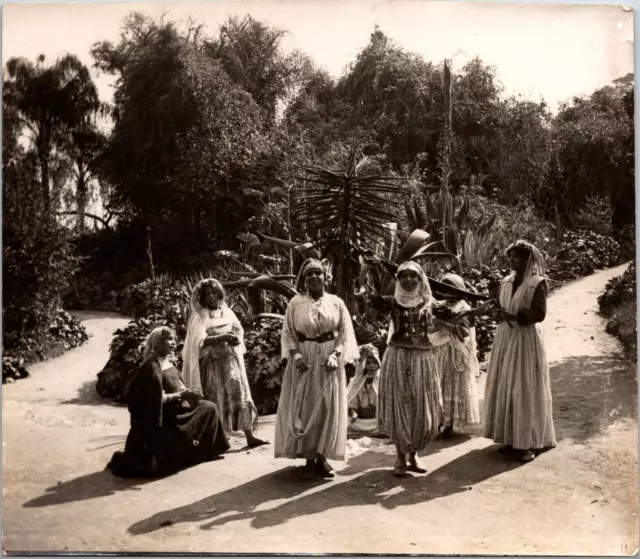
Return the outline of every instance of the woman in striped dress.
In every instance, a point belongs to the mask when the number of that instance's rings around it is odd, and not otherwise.
[[[439,361],[439,369],[442,375],[441,382],[443,401],[443,429],[441,436],[446,437],[451,436],[455,430],[472,426],[480,422],[480,418],[476,382],[476,377],[479,373],[479,365],[476,354],[475,331],[469,319],[463,319],[458,331],[441,330],[437,335],[446,338],[446,342],[436,349]],[[449,299],[444,303],[453,315],[458,315],[470,309],[469,303],[461,299]],[[464,291],[466,287],[463,279],[456,274],[450,273],[443,276],[440,281]]]
[[[546,315],[547,278],[543,275],[546,267],[543,257],[536,247],[527,241],[520,240],[507,247],[507,256],[513,272],[502,281],[499,293],[498,324],[491,353],[485,390],[485,415],[484,436],[504,445],[501,450],[517,454],[522,461],[529,462],[541,451],[555,446],[556,439],[552,413],[552,397],[550,376],[544,344],[538,324],[543,321]]]
[[[395,445],[397,454],[394,472],[395,477],[405,477],[408,471],[426,473],[417,453],[437,436],[442,415],[442,399],[437,359],[429,334],[443,325],[431,313],[433,299],[427,278],[420,265],[414,262],[406,262],[398,267],[387,349],[383,357],[379,389],[378,420],[379,431],[388,436]]]

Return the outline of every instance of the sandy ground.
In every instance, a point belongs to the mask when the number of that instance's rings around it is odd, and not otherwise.
[[[112,332],[127,321],[114,315],[81,315],[91,336],[89,344],[33,368],[31,378],[3,387],[3,547],[4,551],[79,551],[360,553],[523,554],[631,555],[638,546],[638,446],[636,370],[634,364],[625,359],[616,340],[604,333],[604,321],[596,315],[596,299],[608,279],[623,272],[623,267],[598,273],[554,292],[544,328],[553,381],[555,419],[560,445],[527,465],[505,460],[477,430],[431,446],[423,455],[429,474],[399,481],[391,476],[393,447],[369,440],[351,441],[348,462],[335,464],[338,474],[332,482],[299,483],[293,462],[273,459],[271,446],[248,452],[238,438],[224,460],[202,465],[165,479],[148,482],[118,480],[103,469],[113,452],[123,446],[129,424],[126,409],[104,402],[94,393],[95,376],[106,361]],[[258,435],[273,438],[273,416],[263,419]]]

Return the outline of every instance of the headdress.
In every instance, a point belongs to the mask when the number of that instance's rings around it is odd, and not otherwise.
[[[306,288],[304,282],[306,272],[310,269],[318,269],[322,271],[325,277],[325,283],[329,282],[330,274],[330,267],[327,260],[321,260],[314,258],[309,258],[304,262],[299,271],[296,281],[296,289],[300,292],[305,292]]]
[[[428,279],[424,271],[420,265],[413,261],[407,261],[399,266],[396,274],[395,299],[402,307],[412,308],[421,305],[421,314],[427,311],[433,302],[433,298]],[[402,288],[398,279],[401,273],[406,270],[411,270],[416,272],[419,278],[419,284],[413,292],[407,292]]]
[[[530,242],[523,240],[518,240],[508,246],[505,252],[507,256],[512,250],[520,250],[528,254],[527,263],[524,274],[525,277],[536,275],[544,276],[546,269],[546,262],[541,252]]]
[[[162,340],[175,335],[174,331],[167,326],[161,326],[153,329],[147,337],[145,342],[145,346],[143,352],[143,357],[145,360],[150,357],[157,355],[157,351],[162,341]]]
[[[465,290],[467,289],[463,278],[456,274],[452,273],[448,273],[441,277],[440,282],[448,284],[461,290]]]
[[[356,363],[356,373],[349,383],[347,390],[348,392],[348,402],[350,403],[354,400],[364,384],[367,378],[366,367],[367,359],[371,357],[375,359],[380,367],[381,362],[377,348],[371,344],[360,346],[360,358]],[[379,380],[377,376],[373,382],[373,390],[377,395]]]

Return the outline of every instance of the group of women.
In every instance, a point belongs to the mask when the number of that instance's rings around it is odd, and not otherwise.
[[[304,480],[334,477],[328,460],[344,461],[348,432],[385,436],[396,446],[396,460],[393,472],[397,477],[427,472],[417,455],[432,439],[480,422],[476,382],[478,371],[473,320],[484,313],[494,313],[499,321],[489,364],[485,396],[484,435],[501,444],[502,450],[530,462],[540,451],[555,446],[549,372],[543,343],[537,324],[545,319],[547,286],[543,258],[534,245],[520,240],[506,250],[513,272],[502,281],[497,299],[473,309],[462,299],[434,300],[426,275],[419,264],[409,261],[398,267],[386,350],[382,359],[373,345],[358,348],[350,315],[342,299],[325,291],[326,269],[322,261],[311,259],[304,264],[297,279],[299,292],[290,302],[285,313],[281,342],[282,356],[287,362],[277,414],[274,445],[276,457],[306,460],[299,477]],[[257,415],[251,396],[243,359],[243,331],[234,313],[224,302],[222,286],[215,279],[200,281],[192,295],[192,312],[185,344],[182,378],[167,359],[176,339],[167,327],[154,330],[147,341],[145,361],[129,389],[130,430],[124,453],[115,453],[109,466],[116,475],[155,475],[220,457],[229,447],[227,432],[244,431],[249,448],[265,444],[253,434]],[[464,280],[449,273],[440,280],[464,293]],[[347,386],[346,363],[356,363],[356,375]]]

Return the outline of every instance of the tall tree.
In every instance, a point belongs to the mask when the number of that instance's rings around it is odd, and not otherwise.
[[[204,46],[205,52],[221,64],[230,79],[249,93],[257,104],[264,112],[268,122],[273,123],[281,106],[288,101],[305,80],[311,68],[311,64],[307,56],[297,50],[287,54],[283,51],[281,43],[286,34],[283,30],[270,26],[247,15],[243,18],[231,17],[221,26],[218,37],[206,40]]]
[[[55,149],[61,145],[69,131],[87,120],[89,116],[96,113],[101,107],[96,87],[92,80],[88,69],[76,56],[68,54],[58,59],[51,66],[45,66],[45,55],[40,55],[35,64],[25,58],[13,58],[7,61],[4,99],[14,107],[23,125],[29,132],[38,157],[40,180],[45,208],[49,213],[51,204],[51,178],[50,169],[51,159]]]

